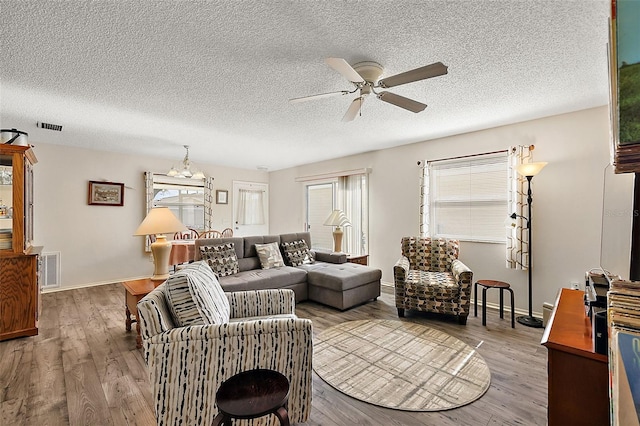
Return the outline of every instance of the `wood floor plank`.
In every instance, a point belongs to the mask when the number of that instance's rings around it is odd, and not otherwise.
[[[100,425],[109,425],[114,424],[112,420],[105,395],[94,364],[90,361],[77,364],[71,369],[65,371],[65,377],[67,401],[70,425],[87,425],[91,424]]]
[[[61,343],[59,337],[53,337],[39,340],[36,338],[30,378],[31,382],[28,401],[27,423],[42,425],[47,424],[68,424],[68,416],[66,390],[64,369],[62,363],[62,356]],[[38,337],[42,337],[41,333]]]
[[[0,423],[28,425],[154,425],[153,403],[146,367],[141,350],[135,349],[135,331],[126,332],[124,324],[124,290],[119,283],[102,286],[44,294],[39,336],[16,339],[0,343]],[[379,300],[342,312],[313,302],[299,303],[295,309],[298,316],[312,319],[314,335],[334,325],[347,321],[369,319],[393,319],[418,323],[443,331],[478,349],[490,368],[492,375],[491,386],[484,396],[469,405],[453,410],[430,413],[397,411],[371,405],[338,392],[314,373],[312,411],[307,426],[381,425],[410,426],[436,425],[440,426],[479,425],[545,425],[547,400],[546,349],[540,345],[542,330],[528,328],[517,324],[513,330],[508,319],[500,319],[496,311],[488,309],[487,326],[482,326],[480,317],[470,317],[466,326],[459,325],[456,320],[428,314],[409,312],[406,318],[398,319],[391,288],[385,287]]]

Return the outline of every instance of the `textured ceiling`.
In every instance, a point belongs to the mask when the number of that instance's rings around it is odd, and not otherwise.
[[[182,1],[92,1],[0,0],[2,56],[0,68],[0,126],[28,131],[30,143],[42,142],[179,159],[185,154],[182,145],[189,143],[192,161],[253,169],[263,165],[272,170],[522,121],[606,104],[608,100],[607,52],[609,0],[407,1]],[[324,63],[326,57],[342,57],[352,64],[369,59],[385,66],[384,77],[439,61],[450,67],[447,75],[397,87],[389,91],[429,104],[425,111],[415,114],[368,96],[359,117],[348,123],[340,121],[355,94],[290,105],[289,98],[353,88],[348,81]],[[65,126],[62,133],[35,128],[37,120]]]

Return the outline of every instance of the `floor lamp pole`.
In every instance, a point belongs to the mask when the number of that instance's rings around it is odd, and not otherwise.
[[[538,318],[533,317],[532,308],[532,200],[531,181],[534,176],[526,176],[528,183],[527,201],[528,205],[528,217],[527,221],[528,233],[529,254],[528,277],[528,294],[529,298],[528,303],[528,316],[520,316],[516,318],[518,322],[523,325],[536,328],[542,328],[542,321]]]

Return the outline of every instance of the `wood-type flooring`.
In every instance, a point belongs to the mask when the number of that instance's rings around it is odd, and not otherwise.
[[[0,425],[151,425],[155,423],[150,388],[142,352],[135,348],[135,331],[125,332],[124,288],[118,283],[107,285],[43,294],[38,336],[22,338],[0,342]],[[546,349],[540,345],[543,329],[530,329],[517,323],[515,329],[511,328],[508,314],[501,320],[496,311],[488,310],[487,327],[481,326],[481,316],[470,317],[466,326],[459,325],[456,320],[420,313],[409,312],[403,320],[424,324],[447,333],[478,349],[492,371],[491,386],[484,396],[469,405],[453,410],[431,413],[407,412],[377,407],[348,397],[325,383],[314,373],[312,413],[307,425],[337,426],[356,425],[436,426],[485,425],[545,425],[547,397]],[[377,300],[342,312],[310,301],[297,304],[296,314],[313,321],[314,334],[340,322],[367,319],[398,319],[391,288],[383,286],[383,294]]]

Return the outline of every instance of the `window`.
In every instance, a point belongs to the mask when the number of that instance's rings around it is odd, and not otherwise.
[[[185,226],[200,231],[210,229],[212,213],[213,191],[213,178],[209,177],[202,179],[190,179],[171,177],[161,174],[154,174],[150,172],[145,172],[145,181],[147,213],[152,207],[163,206],[168,207]],[[149,238],[146,238],[146,251],[150,251]]]
[[[506,235],[504,221],[508,214],[508,163],[507,152],[499,153],[485,154],[456,159],[432,161],[424,168],[423,213],[423,228],[435,237],[455,238],[459,240],[504,243]]]
[[[334,209],[340,209],[345,213],[351,224],[342,228],[343,232],[342,250],[347,253],[358,255],[368,253],[368,173],[351,173],[345,172],[346,176],[337,173],[332,177],[308,182],[305,187],[306,205],[306,230],[310,231],[313,248],[331,250],[333,249],[333,227],[322,225]]]
[[[162,183],[154,183],[154,190],[153,207],[163,206],[168,207],[180,220],[186,227],[197,230],[204,230],[204,187],[196,187],[184,186]]]

